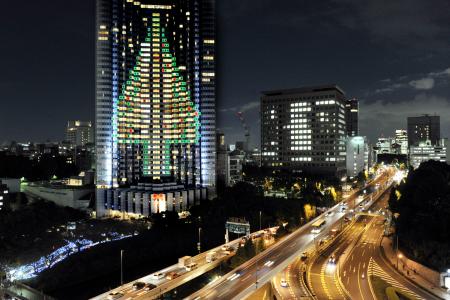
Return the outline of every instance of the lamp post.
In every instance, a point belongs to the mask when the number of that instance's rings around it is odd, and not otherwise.
[[[398,254],[397,257],[397,270],[399,270],[399,259],[401,259],[403,257],[402,254]]]
[[[201,252],[201,227],[199,227],[198,230],[198,239],[197,248],[200,255]]]
[[[261,232],[261,226],[262,228],[261,223],[262,212],[260,209],[259,214],[259,229]]]
[[[121,285],[123,285],[123,256],[124,250],[121,250],[120,254],[121,262]]]

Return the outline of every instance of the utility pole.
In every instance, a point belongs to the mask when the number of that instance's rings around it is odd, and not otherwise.
[[[120,254],[121,252],[120,258],[121,256],[121,285],[123,285],[123,256],[124,250],[121,250]]]
[[[262,228],[260,227],[262,227],[261,224],[262,211],[260,209],[259,214],[259,230],[261,231]]]
[[[255,280],[255,286],[257,290],[258,287],[258,273],[257,275],[258,271],[258,261],[256,264]]]
[[[199,227],[198,232],[198,239],[197,248],[200,255],[201,252],[201,227]]]

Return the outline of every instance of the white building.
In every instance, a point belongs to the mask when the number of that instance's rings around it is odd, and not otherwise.
[[[395,132],[395,137],[394,142],[400,146],[399,149],[399,153],[397,154],[402,154],[407,155],[408,153],[408,139],[407,130],[401,129],[397,129]]]
[[[348,137],[346,145],[346,162],[347,176],[352,177],[357,176],[360,172],[364,170],[368,170],[369,154],[369,149],[366,137],[360,136],[356,136],[352,137]]]
[[[375,146],[375,151],[377,155],[380,154],[389,154],[393,153],[392,144],[393,146],[393,139],[390,137],[384,138],[386,137],[380,137],[377,142]]]
[[[410,163],[413,168],[417,168],[421,163],[426,161],[433,160],[444,162],[446,162],[448,157],[449,157],[447,152],[448,150],[447,143],[447,139],[442,139],[435,145],[429,140],[421,142],[417,145],[412,145],[410,148]]]

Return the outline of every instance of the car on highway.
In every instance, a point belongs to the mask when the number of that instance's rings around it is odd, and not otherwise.
[[[175,272],[171,272],[167,274],[166,277],[167,280],[171,280],[176,278],[180,275],[179,274]]]
[[[331,264],[335,264],[336,260],[336,256],[333,254],[332,254],[329,259],[329,263]]]
[[[329,211],[325,213],[325,216],[328,217],[332,216],[334,213],[333,211]]]
[[[157,287],[156,286],[156,285],[149,283],[147,283],[144,288],[145,291],[149,291]]]
[[[269,267],[273,265],[274,263],[274,261],[269,260],[263,265]]]
[[[108,294],[107,299],[110,300],[114,300],[122,298],[124,295],[123,293],[119,292],[112,292]]]
[[[282,287],[288,287],[288,281],[287,283],[286,279],[282,278],[280,281],[281,288]]]
[[[134,284],[133,282],[132,288],[134,291],[139,290],[145,287],[146,284],[143,282],[135,282]]]
[[[152,276],[153,278],[158,280],[164,278],[164,274],[159,272],[158,273],[154,273]]]
[[[188,272],[193,270],[197,268],[197,263],[192,262],[192,263],[189,264],[185,266],[186,271],[188,271]]]
[[[302,260],[306,260],[308,258],[308,254],[305,250],[303,253],[302,251],[301,258]]]

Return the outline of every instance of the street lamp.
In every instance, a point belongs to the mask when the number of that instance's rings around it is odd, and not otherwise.
[[[259,229],[261,232],[261,222],[262,212],[260,209],[259,214]]]
[[[399,259],[401,259],[403,257],[401,253],[397,255],[397,270],[399,270]]]
[[[197,248],[200,255],[201,252],[201,227],[199,227],[198,230],[198,239]]]
[[[120,254],[121,262],[121,285],[123,285],[123,256],[124,250],[121,250]]]

